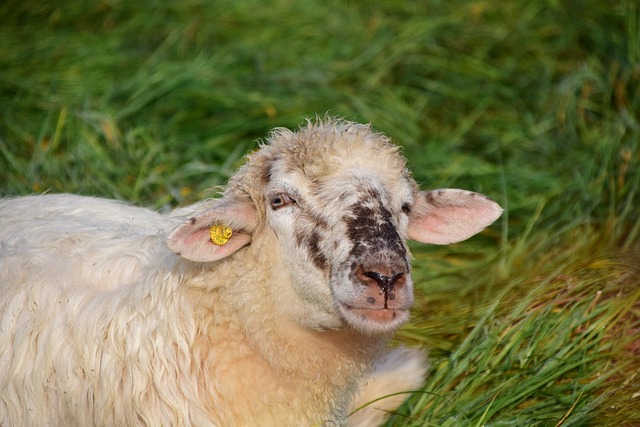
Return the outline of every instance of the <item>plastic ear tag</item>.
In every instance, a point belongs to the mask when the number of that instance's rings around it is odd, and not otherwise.
[[[233,233],[231,228],[227,226],[218,224],[213,224],[210,228],[210,238],[213,243],[220,246],[226,244],[231,237]]]

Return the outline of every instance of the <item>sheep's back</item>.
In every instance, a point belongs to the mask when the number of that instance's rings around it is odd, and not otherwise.
[[[146,417],[135,409],[148,406],[169,424],[191,409],[179,406],[184,398],[171,395],[162,398],[170,403],[159,404],[159,395],[148,396],[146,403],[120,397],[115,394],[135,396],[144,394],[139,390],[150,390],[166,370],[188,369],[188,365],[178,367],[177,354],[186,354],[192,329],[175,292],[177,280],[169,280],[172,256],[163,243],[164,216],[151,211],[107,200],[67,195],[49,195],[0,200],[0,425],[116,425],[135,424]],[[168,383],[157,385],[160,390],[176,390]]]
[[[61,194],[0,200],[0,286],[3,292],[8,292],[7,288],[30,286],[39,281],[45,286],[56,286],[66,289],[81,287],[109,289],[137,280],[152,256],[164,250],[161,238],[164,217],[155,212],[109,200]]]

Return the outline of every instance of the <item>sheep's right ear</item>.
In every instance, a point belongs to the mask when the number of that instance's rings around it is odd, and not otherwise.
[[[498,204],[481,194],[459,189],[442,189],[438,190],[420,192],[416,200],[415,209],[410,213],[407,235],[409,239],[425,243],[444,245],[462,241],[476,234],[495,221],[504,212]]]
[[[249,201],[233,200],[222,200],[220,204],[190,218],[177,228],[168,236],[166,243],[169,249],[184,258],[198,262],[209,262],[216,261],[230,255],[247,244],[251,241],[251,233],[256,225],[256,209]],[[232,234],[224,244],[216,244],[212,242],[210,235],[210,229],[212,225],[221,225],[231,228]]]

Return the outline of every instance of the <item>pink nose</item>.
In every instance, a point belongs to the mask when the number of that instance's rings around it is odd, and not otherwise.
[[[386,266],[371,266],[365,267],[361,265],[356,270],[357,277],[361,284],[367,287],[371,286],[375,284],[379,290],[375,291],[370,288],[366,292],[370,303],[374,303],[377,301],[384,304],[384,308],[388,308],[388,301],[396,299],[396,294],[395,290],[403,293],[407,278],[404,271],[399,272]],[[384,295],[383,300],[379,299]]]
[[[405,275],[401,272],[399,273],[391,272],[392,276],[387,276],[380,273],[376,271],[366,271],[362,274],[368,278],[373,279],[383,292],[387,293],[392,292],[394,288],[396,283]]]

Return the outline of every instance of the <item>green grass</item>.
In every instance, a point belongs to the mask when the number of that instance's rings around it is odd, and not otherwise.
[[[5,0],[0,7],[0,196],[61,191],[114,197],[164,210],[211,195],[211,187],[225,183],[249,150],[275,126],[297,127],[305,118],[328,113],[372,124],[403,146],[415,176],[424,187],[454,186],[480,191],[498,200],[507,209],[501,221],[471,241],[444,248],[414,245],[417,305],[412,322],[399,333],[398,341],[431,349],[433,374],[422,392],[415,395],[388,423],[397,426],[639,426],[640,422],[640,9],[635,1],[473,0],[372,2],[368,1],[238,0],[169,2],[105,0],[90,2],[75,0],[28,2]]]

